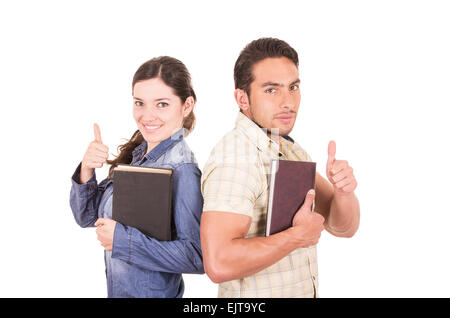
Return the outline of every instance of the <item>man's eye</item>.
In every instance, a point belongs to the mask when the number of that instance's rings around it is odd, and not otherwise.
[[[168,103],[163,102],[159,102],[157,105],[158,108],[163,108],[168,106]]]
[[[140,101],[135,101],[135,105],[138,106],[143,106],[143,103]]]
[[[276,92],[276,89],[274,88],[269,88],[265,90],[265,92],[271,94]]]
[[[291,86],[291,90],[293,90],[294,91],[299,89],[299,85],[297,84]]]

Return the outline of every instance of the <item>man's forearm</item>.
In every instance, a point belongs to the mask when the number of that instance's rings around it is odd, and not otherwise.
[[[203,212],[200,231],[205,271],[212,280],[217,283],[246,277],[254,274],[276,263],[297,248],[308,247],[317,244],[321,233],[324,228],[324,217],[317,213],[310,211],[315,197],[314,191],[309,191],[302,206],[296,213],[292,222],[292,226],[285,230],[267,237],[259,237],[245,238],[250,228],[252,220],[249,216],[226,212],[214,211]]]
[[[340,194],[335,192],[331,203],[330,212],[326,220],[325,227],[329,232],[336,236],[345,237],[349,237],[353,236],[356,232],[359,226],[360,214],[360,209],[359,202],[354,192],[347,194]]]
[[[205,259],[210,261],[204,261],[205,270],[214,282],[219,283],[230,280],[243,278],[254,274],[272,265],[287,255],[298,247],[298,240],[295,239],[294,233],[291,233],[291,228],[287,230],[267,237],[241,238],[237,238],[232,240],[227,244],[223,246],[223,250],[219,251],[210,255],[204,255]]]

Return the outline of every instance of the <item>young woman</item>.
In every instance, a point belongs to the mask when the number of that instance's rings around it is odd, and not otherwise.
[[[99,126],[94,124],[95,141],[91,142],[81,162],[72,177],[70,203],[76,222],[82,227],[97,226],[97,236],[105,250],[105,258],[108,293],[108,297],[183,297],[184,285],[181,273],[204,273],[200,246],[199,227],[203,202],[200,189],[200,180],[201,174],[193,154],[183,138],[193,129],[195,118],[193,110],[196,99],[191,83],[190,74],[183,63],[171,57],[164,56],[152,59],[141,66],[135,74],[132,82],[133,102],[133,116],[138,128],[129,141],[118,148],[119,154],[115,160],[108,160],[108,148],[102,143]],[[118,223],[111,219],[112,211],[113,189],[112,170],[120,163],[143,166],[173,169],[173,218],[172,241],[159,241],[144,234],[135,228]],[[95,168],[100,168],[105,163],[111,164],[108,177],[97,185]]]

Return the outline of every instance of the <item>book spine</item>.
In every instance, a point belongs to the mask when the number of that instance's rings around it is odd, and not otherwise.
[[[169,200],[168,205],[170,208],[171,215],[170,219],[170,223],[168,229],[167,237],[169,238],[169,242],[170,241],[174,239],[174,237],[172,237],[172,223],[174,224],[173,220],[175,213],[173,213],[173,208],[174,208],[172,204],[173,190],[173,174],[170,175],[169,189],[168,202]]]
[[[269,195],[268,201],[268,205],[266,219],[266,236],[269,236],[270,234],[271,223],[272,213],[273,200],[275,183],[275,176],[278,169],[278,165],[279,161],[277,160],[273,160],[271,161],[270,174]]]

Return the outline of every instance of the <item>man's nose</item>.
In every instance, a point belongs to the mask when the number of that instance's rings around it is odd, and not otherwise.
[[[296,99],[295,96],[288,91],[289,92],[283,92],[281,100],[280,107],[285,111],[289,111],[295,108]]]

